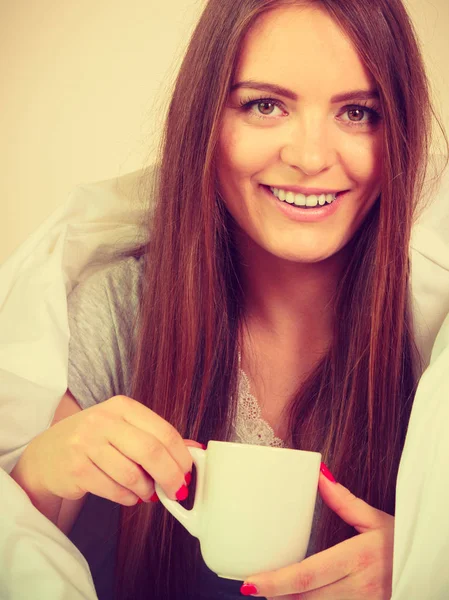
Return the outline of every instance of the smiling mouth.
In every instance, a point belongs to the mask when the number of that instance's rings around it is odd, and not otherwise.
[[[341,195],[347,192],[348,190],[331,194],[313,194],[307,195],[300,193],[287,192],[287,191],[280,189],[271,187],[266,185],[261,185],[279,201],[290,205],[294,208],[305,209],[319,209],[333,203]]]

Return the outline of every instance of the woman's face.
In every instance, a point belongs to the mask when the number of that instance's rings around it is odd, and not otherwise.
[[[381,120],[375,112],[379,105],[372,78],[363,65],[351,43],[323,10],[306,6],[281,7],[261,16],[245,39],[221,127],[218,157],[218,172],[220,192],[230,212],[244,234],[265,250],[277,257],[296,262],[319,262],[335,254],[351,239],[380,193]],[[279,199],[269,188],[281,190]],[[351,98],[338,98],[349,93]]]

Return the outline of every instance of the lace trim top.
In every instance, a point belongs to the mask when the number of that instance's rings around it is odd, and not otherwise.
[[[258,402],[255,397],[251,394],[249,380],[244,372],[240,367],[239,371],[238,398],[236,416],[233,424],[235,435],[235,441],[242,443],[277,447],[286,448],[287,446],[281,438],[275,436],[273,428],[261,417],[261,409]]]

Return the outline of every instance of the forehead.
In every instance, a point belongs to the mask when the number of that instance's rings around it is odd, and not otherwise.
[[[261,15],[256,21],[243,41],[236,69],[236,81],[250,79],[273,82],[290,88],[302,95],[302,93],[312,96],[316,93],[322,95],[327,91],[331,96],[338,91],[347,91],[355,88],[368,87],[373,84],[373,79],[359,57],[352,43],[346,35],[324,10],[316,6],[293,5],[281,7]]]

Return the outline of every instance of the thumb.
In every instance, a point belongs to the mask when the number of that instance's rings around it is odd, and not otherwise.
[[[321,470],[318,487],[321,496],[325,504],[347,523],[355,528],[360,534],[370,530],[379,529],[386,527],[391,524],[392,516],[371,506],[350,492],[347,488],[335,481],[333,476],[325,464],[321,462]]]

